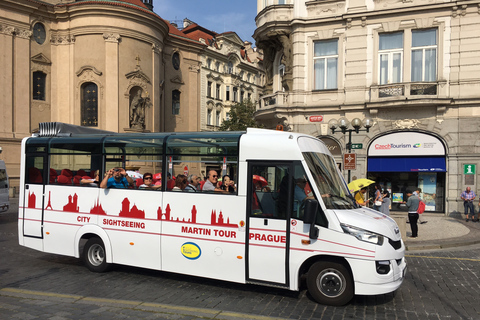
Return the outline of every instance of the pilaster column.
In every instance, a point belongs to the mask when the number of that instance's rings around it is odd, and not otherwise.
[[[120,119],[119,114],[120,110],[119,99],[119,42],[121,38],[120,34],[108,33],[104,33],[103,37],[105,41],[105,93],[104,97],[106,97],[105,102],[105,108],[103,111],[105,122],[105,129],[114,132],[119,132],[119,127],[128,127],[128,123],[121,124],[119,123]]]

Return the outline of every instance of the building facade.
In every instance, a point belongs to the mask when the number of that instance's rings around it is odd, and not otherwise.
[[[213,31],[206,29],[187,19],[184,19],[182,32],[188,36],[206,45],[206,49],[202,53],[200,58],[202,63],[200,74],[201,81],[200,86],[201,111],[200,124],[201,130],[212,131],[218,130],[223,119],[227,119],[230,108],[233,104],[241,102],[246,99],[256,102],[263,87],[263,78],[262,55],[247,41],[242,41],[235,32],[227,32],[219,34]]]
[[[459,195],[468,185],[478,193],[480,139],[478,122],[480,117],[480,40],[475,32],[480,28],[479,1],[413,1],[360,0],[348,1],[258,0],[255,39],[259,48],[263,50],[266,75],[266,94],[261,98],[255,118],[271,128],[281,125],[284,129],[306,133],[319,137],[329,145],[342,169],[351,162],[343,157],[348,152],[347,143],[356,159],[355,168],[351,170],[352,177],[371,177],[388,189],[394,197],[394,211],[398,206],[406,190],[421,186],[428,211],[448,214],[457,211],[463,212],[463,204]],[[360,126],[363,119],[371,119],[368,132],[363,126],[357,133],[350,125],[343,134],[339,127],[332,133],[331,126],[346,119]]]
[[[115,0],[111,1],[95,0],[84,1],[66,0],[5,0],[0,2],[0,66],[2,70],[0,74],[0,145],[4,149],[0,156],[6,163],[12,185],[17,187],[20,170],[20,140],[38,130],[38,123],[53,121],[61,122],[116,132],[159,132],[212,130],[216,127],[207,125],[207,106],[210,100],[205,99],[207,78],[222,76],[205,72],[206,56],[214,56],[225,63],[233,61],[252,74],[258,73],[257,63],[246,63],[242,57],[245,45],[234,33],[215,36],[226,43],[222,50],[216,49],[193,33],[186,33],[154,13],[152,0]],[[226,116],[228,103],[213,99],[215,103],[210,110],[221,110],[219,122]],[[249,85],[251,94],[257,95],[256,86]]]

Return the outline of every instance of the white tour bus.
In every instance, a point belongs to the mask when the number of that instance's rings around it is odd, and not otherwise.
[[[348,303],[354,295],[374,295],[394,292],[401,284],[406,272],[405,249],[397,224],[391,218],[371,209],[356,206],[331,154],[320,140],[304,134],[257,129],[248,129],[244,132],[130,133],[82,132],[82,128],[58,123],[41,123],[39,134],[23,139],[19,207],[19,244],[45,252],[81,258],[91,271],[104,272],[114,263],[242,283],[250,283],[299,290],[303,278],[313,298],[321,304],[340,305]],[[237,187],[230,191],[192,192],[171,190],[170,176],[195,175],[204,179],[210,173],[210,180],[227,174]],[[93,177],[96,170],[103,177],[105,171],[121,166],[138,178],[133,187],[101,189],[96,183],[81,183]],[[142,182],[140,175],[149,172],[160,189],[139,189]]]

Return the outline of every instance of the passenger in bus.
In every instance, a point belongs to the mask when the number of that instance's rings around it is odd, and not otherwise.
[[[191,174],[190,174],[187,179],[188,184],[185,189],[185,191],[191,192],[195,192],[200,191],[197,189],[200,181],[200,179],[197,175]]]
[[[116,167],[109,170],[100,184],[100,188],[115,188],[126,189],[134,186],[134,182],[132,178],[128,176],[124,168]]]
[[[157,190],[161,188],[161,184],[157,185],[156,186],[153,182],[153,176],[152,174],[147,172],[143,176],[143,185],[142,183],[139,187],[139,189],[142,189]]]
[[[171,172],[167,172],[167,190],[170,191],[174,188],[175,184],[175,179],[172,179],[172,177],[170,173]]]
[[[188,183],[186,175],[180,174],[176,176],[175,181],[175,185],[172,190],[173,191],[183,191],[186,187]]]
[[[86,186],[93,186],[98,187],[100,183],[99,176],[99,170],[96,170],[94,174],[94,178],[90,178],[89,176],[84,175],[80,181],[80,184]]]
[[[311,195],[307,196],[306,191],[305,193],[305,188],[307,184],[307,180],[304,177],[295,179],[294,198],[294,210],[296,213],[298,209],[305,200],[309,199],[313,199],[315,198]]]
[[[226,191],[229,193],[234,193],[236,192],[236,188],[235,184],[233,180],[231,180],[229,175],[224,175],[222,178],[222,184],[220,188],[221,190]]]
[[[208,173],[207,179],[203,187],[202,191],[221,191],[223,190],[218,187],[218,175],[217,171],[212,169]]]

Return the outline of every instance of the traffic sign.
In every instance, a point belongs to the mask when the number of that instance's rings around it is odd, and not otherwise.
[[[344,170],[356,170],[356,154],[354,153],[345,153],[343,159],[344,166]]]
[[[351,149],[363,149],[363,144],[361,143],[353,144],[353,142],[351,145]]]

